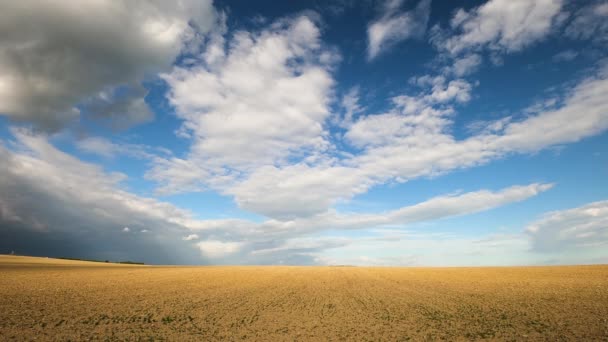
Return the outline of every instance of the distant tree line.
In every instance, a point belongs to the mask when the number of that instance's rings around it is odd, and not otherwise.
[[[140,265],[144,265],[144,262],[130,261],[129,260],[125,261],[115,261],[105,260],[87,259],[81,258],[59,257],[51,257],[53,258],[67,260],[81,261],[94,262],[110,263],[127,264]],[[14,250],[10,252],[10,255],[17,256],[26,256],[28,255],[23,255],[17,254]]]
[[[75,258],[63,257],[59,257],[56,259],[70,260],[81,261],[94,262],[113,263],[123,264],[127,264],[144,265],[144,263],[142,262],[128,261],[117,261],[101,260],[89,259]]]

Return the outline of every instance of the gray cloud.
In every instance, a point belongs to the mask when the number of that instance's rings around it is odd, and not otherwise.
[[[124,129],[136,124],[143,123],[152,119],[153,115],[145,102],[144,98],[147,94],[147,90],[142,85],[136,85],[132,86],[116,88],[108,92],[104,92],[97,96],[86,100],[82,105],[86,109],[86,113],[93,118],[98,120],[115,129]]]
[[[110,121],[113,126],[123,127],[149,120],[153,116],[143,101],[146,92],[139,84],[148,75],[153,75],[169,67],[185,42],[199,32],[207,32],[214,20],[214,12],[210,1],[184,1],[177,3],[164,3],[160,1],[65,2],[27,1],[3,1],[0,5],[0,112],[13,120],[31,122],[39,129],[55,131],[77,120],[81,112],[90,112],[95,117]],[[109,101],[104,101],[104,96],[111,94],[116,86],[125,86],[133,89],[124,96],[110,96]]]
[[[13,250],[20,254],[120,260],[133,260],[151,263],[205,263],[197,248],[189,243],[182,241],[180,237],[190,232],[185,227],[170,221],[171,217],[186,217],[188,213],[164,203],[131,194],[120,189],[119,183],[124,176],[117,174],[108,174],[91,164],[84,163],[54,148],[44,139],[24,131],[14,131],[19,152],[12,151],[0,145],[0,253],[7,253]]]

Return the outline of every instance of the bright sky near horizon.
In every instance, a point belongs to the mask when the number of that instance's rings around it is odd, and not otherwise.
[[[0,1],[0,253],[137,261],[168,264],[315,264],[456,266],[461,265],[523,265],[608,263],[608,1],[528,0],[451,1],[430,0],[257,2],[186,0],[175,2],[148,0],[32,1]]]

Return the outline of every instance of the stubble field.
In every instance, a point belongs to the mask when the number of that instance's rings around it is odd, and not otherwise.
[[[0,340],[7,340],[214,340],[360,340],[364,341],[437,340],[608,340],[608,266],[530,267],[506,268],[373,268],[351,267],[174,267],[121,265],[23,257],[0,256]]]

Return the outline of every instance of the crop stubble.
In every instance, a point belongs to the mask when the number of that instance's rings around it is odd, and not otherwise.
[[[522,267],[494,268],[374,268],[352,267],[185,267],[137,266],[4,256],[0,256],[0,339],[5,340],[29,340],[34,337],[44,340],[242,340],[438,340],[608,340],[608,266]]]

